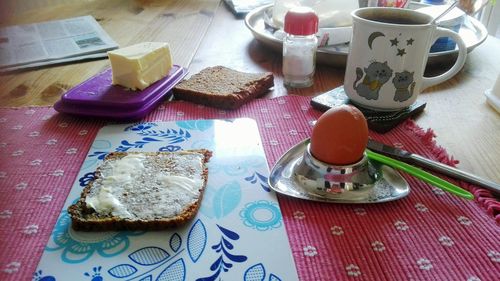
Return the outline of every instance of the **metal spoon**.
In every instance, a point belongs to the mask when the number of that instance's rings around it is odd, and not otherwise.
[[[454,2],[445,10],[439,15],[436,18],[435,17],[431,23],[432,24],[434,24],[441,18],[453,9],[458,3],[456,0],[455,2]]]

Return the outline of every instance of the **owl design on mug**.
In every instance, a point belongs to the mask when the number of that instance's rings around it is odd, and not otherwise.
[[[364,71],[359,67],[356,68],[356,79],[353,84],[353,87],[359,95],[369,100],[377,100],[379,97],[379,92],[382,86],[389,80],[392,75],[392,69],[387,65],[387,61],[383,63],[375,61],[370,63],[368,67],[364,68]],[[358,84],[358,82],[363,78],[362,82]]]
[[[414,81],[414,72],[404,71],[402,72],[396,72],[394,77],[392,81],[394,85],[396,90],[395,91],[394,101],[398,101],[402,102],[408,100],[413,94],[414,88],[416,83]]]

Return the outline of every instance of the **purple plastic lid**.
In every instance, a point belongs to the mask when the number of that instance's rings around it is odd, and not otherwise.
[[[111,81],[102,78],[110,77],[110,69],[100,73],[72,89],[62,97],[59,101],[54,104],[54,109],[58,112],[91,117],[100,117],[108,119],[125,121],[130,120],[139,119],[143,117],[156,107],[162,100],[168,98],[173,94],[169,91],[187,75],[187,69],[174,65],[169,75],[153,84],[142,91],[137,91],[137,95],[130,95],[125,88],[110,85]],[[99,89],[108,89],[105,91],[98,91],[96,95],[84,94],[86,89]],[[73,90],[79,87],[79,91]]]
[[[157,95],[165,94],[164,88],[177,76],[182,75],[183,69],[179,65],[174,65],[167,76],[157,81],[143,90],[134,91],[119,85],[111,85],[112,79],[112,69],[109,68],[78,85],[72,88],[61,97],[61,101],[65,104],[69,104],[87,106],[95,106],[111,108],[139,108],[144,106],[152,98]]]

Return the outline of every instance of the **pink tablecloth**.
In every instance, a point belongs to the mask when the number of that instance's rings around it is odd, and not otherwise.
[[[463,183],[457,183],[476,194],[476,201],[466,201],[436,189],[404,174],[412,189],[411,195],[401,200],[382,204],[342,205],[311,202],[278,196],[299,276],[303,280],[499,280],[500,274],[499,203],[489,192]],[[89,148],[99,128],[107,123],[103,121],[77,118],[58,114],[51,108],[5,109],[0,110],[0,280],[30,280],[64,202]],[[219,119],[249,117],[257,121],[270,167],[291,146],[310,135],[311,123],[321,115],[309,107],[309,97],[284,97],[271,100],[256,100],[235,111],[223,111],[182,102],[173,102],[162,106],[146,117],[146,121],[201,119]],[[444,150],[434,143],[432,130],[423,130],[410,120],[383,136],[372,132],[371,137],[389,143],[395,144],[428,157],[450,164],[457,164]]]

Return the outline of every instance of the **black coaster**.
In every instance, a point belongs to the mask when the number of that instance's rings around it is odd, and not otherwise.
[[[316,109],[322,111],[326,111],[332,107],[344,104],[350,104],[357,107],[364,115],[367,120],[368,126],[371,130],[381,133],[384,133],[389,131],[405,120],[420,113],[424,110],[426,103],[418,102],[418,101],[406,108],[398,111],[377,111],[365,108],[351,102],[345,93],[343,85],[317,96],[311,99],[311,106]]]

